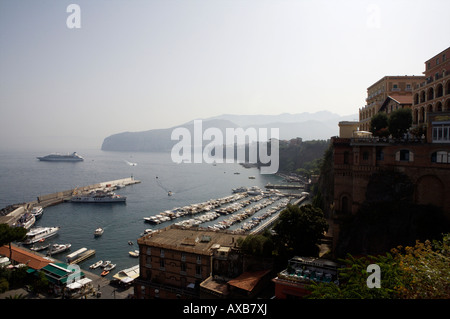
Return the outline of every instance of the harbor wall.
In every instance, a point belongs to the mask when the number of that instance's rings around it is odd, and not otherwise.
[[[136,180],[132,177],[125,178],[111,181],[98,183],[82,187],[78,187],[73,189],[62,191],[44,195],[38,196],[36,201],[25,203],[13,205],[10,206],[17,206],[17,208],[3,216],[0,216],[0,223],[5,223],[11,226],[15,221],[19,219],[26,210],[26,209],[30,209],[35,206],[40,206],[44,208],[50,206],[62,203],[66,200],[70,199],[75,193],[79,193],[88,192],[95,189],[102,189],[106,187],[125,186],[136,184],[141,182],[138,180]]]

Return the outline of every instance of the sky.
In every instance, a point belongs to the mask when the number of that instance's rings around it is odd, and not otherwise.
[[[75,147],[100,148],[104,138],[115,133],[173,127],[195,119],[202,119],[223,114],[272,114],[328,111],[341,115],[357,114],[364,105],[368,87],[386,75],[422,75],[425,61],[448,47],[450,43],[450,2],[446,0],[401,0],[379,1],[352,0],[167,0],[0,0],[0,147],[67,147],[69,152]],[[76,4],[78,9],[72,9],[71,4]]]

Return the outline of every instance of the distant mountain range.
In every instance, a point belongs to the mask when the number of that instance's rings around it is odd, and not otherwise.
[[[261,128],[267,128],[269,137],[270,137],[270,128],[279,128],[279,136],[280,140],[288,140],[299,137],[305,141],[310,140],[326,140],[333,136],[337,136],[339,131],[338,124],[341,121],[350,121],[358,118],[357,114],[342,116],[326,111],[319,111],[321,112],[311,113],[306,112],[296,114],[264,115],[238,115],[226,114],[201,120],[203,131],[208,128],[219,128],[225,137],[225,128],[236,128],[240,127],[244,129],[251,127],[256,129]],[[112,135],[105,138],[102,145],[101,149],[107,151],[131,151],[154,152],[161,152],[170,151],[174,145],[179,141],[170,139],[173,130],[178,127],[183,127],[189,130],[193,136],[194,120],[182,125],[164,129],[156,129],[138,132],[125,132]],[[209,143],[205,141],[204,144]]]

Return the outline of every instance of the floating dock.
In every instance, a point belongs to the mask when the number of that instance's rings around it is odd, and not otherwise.
[[[93,249],[89,250],[88,250],[79,256],[75,259],[69,262],[71,264],[77,264],[82,262],[95,255],[96,251]]]

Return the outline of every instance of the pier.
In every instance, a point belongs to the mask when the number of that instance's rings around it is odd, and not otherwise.
[[[71,264],[77,264],[82,262],[95,255],[96,251],[93,249],[92,249],[85,252],[74,260],[69,262]]]
[[[265,188],[270,189],[293,189],[291,190],[303,189],[304,187],[304,185],[279,185],[267,184],[265,187]]]
[[[10,226],[14,223],[26,212],[36,206],[40,206],[43,208],[59,204],[69,200],[75,194],[80,194],[87,193],[94,190],[101,189],[113,189],[141,183],[142,182],[133,178],[135,177],[130,177],[90,185],[67,190],[46,195],[38,196],[36,201],[20,204],[15,204],[8,207],[10,211],[2,216],[0,216],[0,223],[5,223]]]

